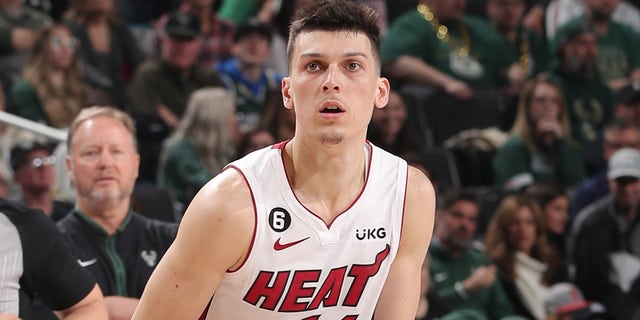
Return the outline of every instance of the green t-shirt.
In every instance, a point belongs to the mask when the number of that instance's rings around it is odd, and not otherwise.
[[[18,79],[12,86],[10,92],[10,98],[13,104],[12,107],[11,112],[21,117],[34,121],[44,123],[48,122],[42,103],[35,87],[24,79]]]
[[[640,35],[635,32],[629,27],[623,24],[611,20],[607,35],[597,35],[598,55],[597,63],[600,74],[605,83],[611,80],[628,77],[632,70],[640,68]],[[569,21],[561,27],[556,34],[561,34],[561,30],[572,27],[577,24],[585,24],[586,17],[583,15]]]
[[[613,116],[613,94],[610,88],[599,78],[595,78],[591,80],[586,80],[574,79],[569,77],[561,71],[559,66],[555,66],[549,73],[550,78],[556,81],[562,88],[568,110],[573,139],[583,147],[593,142],[596,137],[598,132],[602,130],[605,124],[611,120]]]
[[[382,42],[382,60],[383,64],[391,62],[403,55],[408,55],[420,58],[433,67],[449,75],[464,81],[473,87],[496,87],[506,84],[505,72],[508,66],[515,61],[515,57],[501,38],[487,23],[480,19],[470,16],[465,16],[462,20],[462,24],[469,34],[470,49],[469,56],[472,60],[471,67],[463,61],[458,60],[454,51],[450,45],[437,38],[435,29],[421,14],[414,10],[397,18]],[[460,26],[456,23],[447,23],[446,26],[451,39],[450,43],[461,43],[460,36]]]
[[[550,150],[545,153],[541,152],[534,152],[529,148],[524,140],[519,135],[514,135],[500,148],[493,159],[494,181],[498,186],[502,186],[510,179],[519,174],[526,173],[531,174],[535,182],[552,182],[567,187],[577,187],[586,177],[584,161],[579,150],[564,142],[560,141]]]
[[[187,205],[191,200],[197,191],[213,177],[215,173],[209,171],[201,158],[195,145],[190,139],[186,137],[167,147],[166,147],[160,166],[158,181],[158,186],[169,189],[183,205]]]
[[[546,41],[541,35],[528,29],[523,29],[518,32],[516,40],[512,43],[508,39],[501,37],[506,46],[508,46],[513,54],[517,59],[518,64],[525,54],[527,61],[526,66],[526,76],[529,78],[546,70],[550,59]],[[523,45],[527,49],[522,49]]]
[[[224,0],[221,4],[218,13],[220,17],[230,21],[237,25],[242,23],[250,17],[255,15],[260,8],[262,1],[250,0]]]
[[[450,303],[456,309],[470,309],[480,312],[488,319],[500,319],[512,314],[512,307],[499,281],[496,280],[490,287],[484,288],[468,294],[468,297],[461,296],[455,289],[455,283],[459,281],[461,282],[470,276],[476,268],[492,264],[491,259],[482,252],[470,247],[460,256],[454,258],[437,240],[433,240],[429,250],[429,269],[431,277],[430,287],[443,299]]]

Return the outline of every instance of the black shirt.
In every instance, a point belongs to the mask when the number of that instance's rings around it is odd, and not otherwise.
[[[137,298],[141,296],[145,286],[155,267],[174,239],[177,231],[177,224],[164,222],[147,218],[131,210],[120,228],[112,235],[108,235],[104,229],[85,214],[76,209],[57,223],[59,229],[65,236],[78,260],[79,264],[94,275],[105,296],[113,295]]]
[[[80,301],[90,293],[96,283],[91,274],[80,267],[66,245],[65,241],[52,222],[47,216],[40,212],[0,198],[0,283],[0,311],[7,312],[18,310],[21,319],[57,319],[50,310],[44,306],[34,307],[34,298],[38,298],[47,306],[57,310],[67,309]]]

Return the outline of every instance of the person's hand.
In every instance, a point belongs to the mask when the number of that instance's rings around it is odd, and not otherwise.
[[[507,78],[510,85],[520,86],[524,83],[526,79],[526,75],[522,68],[519,64],[513,63],[515,64],[510,65],[508,69],[507,70]]]
[[[488,266],[483,266],[479,267],[466,279],[463,282],[464,289],[468,292],[473,292],[485,288],[490,287],[494,282],[496,278],[496,274],[497,270],[495,265],[490,265]]]
[[[156,108],[157,113],[158,115],[169,127],[174,128],[177,126],[180,120],[176,115],[171,112],[169,108],[162,104],[159,104]]]
[[[561,137],[563,133],[562,131],[562,127],[560,123],[557,119],[548,118],[544,118],[537,121],[537,128],[539,132],[544,133],[552,133],[556,138],[560,138]]]
[[[34,45],[36,40],[36,36],[35,32],[29,29],[18,27],[12,29],[11,33],[11,37],[12,45],[13,49],[18,52],[23,51],[27,51],[32,49]]]
[[[556,140],[561,138],[563,133],[561,123],[556,119],[544,118],[537,121],[536,126],[536,130],[538,134],[543,140],[546,145],[550,145]]]
[[[630,84],[630,79],[628,78],[621,78],[617,79],[613,79],[608,81],[607,84],[610,89],[615,92],[619,91],[620,90],[629,84]]]
[[[514,63],[508,67],[506,71],[506,75],[508,82],[507,86],[504,88],[503,92],[511,96],[517,96],[519,95],[523,85],[526,80],[526,75],[519,64]]]
[[[0,320],[20,320],[22,319],[15,315],[5,314],[0,314]]]
[[[544,8],[540,5],[536,5],[531,8],[526,14],[523,18],[522,22],[523,26],[540,34],[544,34],[544,13],[545,15]]]
[[[443,88],[446,93],[458,99],[462,100],[466,100],[470,99],[474,96],[474,92],[465,82],[453,79],[445,84]]]
[[[258,13],[256,15],[258,19],[259,20],[264,23],[270,23],[277,14],[278,12],[279,7],[278,3],[272,0],[263,0],[263,2]]]

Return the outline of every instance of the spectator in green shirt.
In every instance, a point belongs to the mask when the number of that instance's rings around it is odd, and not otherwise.
[[[401,80],[426,84],[442,90],[455,97],[465,99],[473,97],[475,88],[497,88],[522,81],[523,73],[515,62],[515,58],[503,41],[487,23],[481,19],[464,14],[466,0],[422,0],[416,10],[409,11],[395,20],[382,43],[382,60],[385,71],[395,78]]]
[[[567,187],[576,187],[585,177],[585,167],[581,152],[572,141],[568,115],[562,92],[555,83],[540,76],[526,84],[520,97],[515,123],[511,131],[511,136],[507,141],[498,151],[493,161],[494,175],[494,182],[498,185],[511,190],[518,190],[534,182],[552,182]]]
[[[637,54],[640,50],[640,35],[634,31],[628,25],[612,20],[611,16],[619,1],[588,0],[584,1],[585,14],[571,20],[558,29],[554,42],[557,42],[562,35],[563,29],[570,28],[580,24],[586,25],[594,31],[598,47],[597,66],[602,77],[612,90],[617,91],[635,79],[640,79],[640,56]]]
[[[438,214],[433,240],[429,250],[430,271],[431,277],[430,285],[437,295],[452,305],[454,309],[469,309],[479,312],[488,319],[501,319],[512,314],[512,308],[499,282],[496,281],[496,267],[485,253],[472,245],[476,230],[479,212],[478,202],[474,194],[463,191],[456,191],[446,195],[443,207]]]

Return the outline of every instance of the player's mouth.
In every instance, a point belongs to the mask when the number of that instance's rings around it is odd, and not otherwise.
[[[344,112],[337,107],[333,106],[332,107],[328,107],[321,110],[321,113],[337,113]]]
[[[322,104],[320,108],[319,112],[325,114],[334,114],[343,113],[344,109],[338,101],[332,100],[331,101],[327,101]]]

